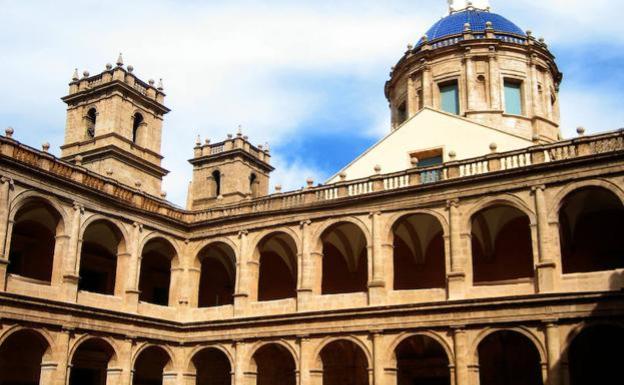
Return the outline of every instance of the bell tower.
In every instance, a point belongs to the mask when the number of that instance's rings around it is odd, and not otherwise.
[[[102,73],[92,76],[86,70],[80,79],[76,70],[69,85],[69,94],[61,99],[67,104],[67,114],[65,140],[61,148],[61,155],[63,159],[79,164],[93,171],[110,177],[130,186],[139,188],[153,195],[160,195],[162,178],[169,172],[161,167],[161,145],[163,116],[171,110],[164,106],[164,96],[162,81],[155,87],[153,79],[146,83],[138,78],[133,72],[133,66],[125,67],[120,53],[116,66],[108,64]]]

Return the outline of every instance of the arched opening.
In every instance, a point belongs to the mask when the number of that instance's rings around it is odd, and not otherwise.
[[[278,232],[266,236],[258,245],[259,258],[258,301],[267,301],[288,298],[295,298],[296,294],[298,269],[297,268],[297,248],[294,240],[287,234],[282,232]]]
[[[52,276],[56,243],[56,237],[61,230],[62,224],[60,214],[49,205],[37,199],[22,206],[15,215],[11,238],[9,257],[8,273],[40,281],[49,283]]]
[[[257,177],[255,173],[252,173],[249,178],[249,190],[252,198],[258,197],[257,196],[257,191],[258,193],[257,184]]]
[[[482,283],[517,280],[534,276],[532,243],[531,236],[530,221],[527,215],[518,209],[510,206],[496,205],[482,210],[473,215],[471,228],[473,277],[475,283]]]
[[[256,369],[256,385],[296,385],[296,366],[295,361],[290,352],[283,346],[276,344],[269,344],[263,346],[256,351],[252,358],[253,363]]]
[[[141,351],[134,364],[133,385],[162,385],[165,368],[170,361],[170,357],[164,349],[156,346],[151,346]]]
[[[202,248],[198,257],[201,264],[198,301],[198,307],[210,307],[233,304],[233,296],[235,287],[236,271],[235,254],[231,247],[221,241]]]
[[[220,350],[213,348],[208,348],[196,353],[192,360],[192,363],[196,370],[196,385],[231,385],[232,381],[232,370],[230,362],[227,356]]]
[[[410,337],[401,342],[395,350],[397,366],[397,385],[451,385],[450,378],[449,359],[442,345],[431,337],[419,335]]]
[[[137,143],[139,139],[140,135],[140,131],[144,121],[143,115],[138,112],[133,115],[132,140],[133,143]]]
[[[351,341],[345,340],[338,340],[330,343],[321,350],[320,357],[322,363],[323,381],[323,385],[369,385],[368,364],[367,357],[360,347]]]
[[[95,136],[95,131],[97,116],[97,112],[95,108],[92,108],[88,110],[86,117],[86,135],[88,139],[94,138]]]
[[[327,229],[321,237],[322,245],[322,294],[331,294],[361,292],[366,292],[368,279],[367,244],[366,237],[360,228],[351,222],[340,222]]]
[[[4,341],[0,347],[0,384],[5,385],[38,385],[40,381],[41,367],[44,355],[49,347],[48,343],[41,335],[34,331],[30,330],[21,330],[12,334]]]
[[[221,196],[221,172],[218,170],[216,170],[212,172],[213,186],[213,197],[217,197]]]
[[[71,362],[71,370],[70,374],[69,385],[106,385],[109,363],[114,356],[114,350],[108,343],[100,339],[89,339],[81,344],[75,352]]]
[[[81,250],[79,290],[109,295],[115,295],[115,290],[117,263],[117,258],[119,254],[125,251],[125,247],[122,235],[118,228],[109,222],[104,220],[99,220],[90,224],[84,232]]]
[[[145,302],[151,303],[163,306],[169,306],[169,297],[171,278],[171,262],[175,258],[176,254],[175,250],[169,242],[161,238],[157,238],[149,241],[144,247],[142,253],[139,284],[139,300]]]
[[[403,290],[437,288],[444,288],[446,284],[445,257],[443,230],[438,220],[434,216],[423,214],[414,214],[401,219],[393,226],[394,243],[394,290]]]
[[[611,270],[624,267],[624,238],[621,233],[624,226],[624,207],[620,199],[611,191],[598,187],[588,187],[576,191],[566,196],[559,213],[559,219],[562,261],[562,270],[564,274]]]
[[[478,350],[480,385],[543,385],[540,354],[531,340],[518,332],[510,331],[498,331],[489,335],[479,343]]]
[[[584,330],[572,340],[568,353],[568,358],[570,385],[615,385],[621,383],[622,376],[621,367],[622,359],[621,350],[624,345],[624,329],[614,325],[600,325],[590,327]]]

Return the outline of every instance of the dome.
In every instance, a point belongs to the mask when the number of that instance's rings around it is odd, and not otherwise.
[[[501,15],[484,10],[472,9],[468,9],[459,12],[455,12],[443,18],[436,23],[428,30],[426,34],[428,41],[437,41],[448,37],[460,35],[464,32],[465,24],[469,23],[473,34],[485,33],[487,22],[491,22],[493,30],[499,39],[513,41],[511,42],[523,43],[526,36],[525,32],[515,24]],[[419,45],[424,42],[424,38],[419,41]],[[482,36],[474,36],[478,38]]]

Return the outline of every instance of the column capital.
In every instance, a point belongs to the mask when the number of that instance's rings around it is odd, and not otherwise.
[[[83,204],[80,203],[75,201],[74,203],[73,201],[73,209],[81,214],[81,215],[85,213],[84,212],[85,208]]]
[[[1,178],[0,176],[0,184],[3,184],[8,183],[8,184],[10,188],[14,187],[14,180],[11,178],[6,176],[2,176]]]
[[[142,232],[143,228],[143,224],[142,224],[138,222],[133,222],[133,227],[139,231],[140,232]]]
[[[305,220],[300,221],[299,226],[301,228],[303,228],[311,225],[312,223],[313,222],[309,219],[305,219]]]
[[[544,184],[539,184],[541,185],[537,185],[531,186],[531,192],[534,193],[538,191],[545,191],[546,187]]]
[[[371,212],[367,215],[371,218],[375,216],[379,216],[383,213],[380,211],[373,211]]]
[[[237,236],[239,239],[243,237],[245,237],[249,234],[248,230],[242,230],[238,232]]]
[[[455,198],[456,199],[450,199],[446,201],[446,207],[447,209],[454,208],[458,208],[459,206],[459,199]]]

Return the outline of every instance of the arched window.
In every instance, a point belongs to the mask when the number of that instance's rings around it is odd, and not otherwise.
[[[162,348],[155,346],[150,346],[141,352],[137,358],[134,367],[132,379],[132,385],[150,385],[163,384],[163,376],[166,368],[170,363],[171,360],[167,352]]]
[[[320,353],[320,360],[322,364],[322,369],[323,385],[341,385],[345,384],[354,385],[369,385],[369,379],[368,360],[363,350],[353,342],[346,340],[338,340],[330,343],[323,348]]]
[[[190,374],[195,373],[196,377],[196,384],[207,385],[230,385],[232,381],[232,370],[230,362],[226,354],[219,350],[214,348],[207,348],[195,354],[192,360]]]
[[[15,216],[10,245],[8,273],[45,282],[50,282],[52,276],[56,243],[56,238],[62,226],[60,216],[54,209],[45,203],[37,200],[24,205]]]
[[[159,237],[148,242],[143,249],[140,270],[139,289],[140,291],[139,300],[163,306],[169,306],[169,297],[171,278],[171,263],[176,255],[175,249],[169,242]]]
[[[252,173],[249,178],[249,184],[250,182],[249,190],[252,197],[257,197],[257,177],[255,173]]]
[[[88,139],[96,137],[95,136],[95,131],[97,116],[97,112],[95,108],[92,108],[88,110],[86,118],[87,122],[86,131],[87,137]]]
[[[419,335],[407,338],[400,343],[395,350],[395,354],[397,365],[397,385],[412,384],[420,384],[451,385],[451,380],[449,365],[449,360],[446,352],[440,343],[428,336]]]
[[[108,369],[115,356],[114,350],[108,342],[100,339],[91,339],[82,342],[74,354],[71,361],[69,381],[69,385],[106,385],[109,376],[114,375],[109,373]]]
[[[231,247],[221,241],[207,246],[201,250],[198,257],[201,263],[198,302],[198,308],[210,307],[233,304],[233,298],[235,282],[236,270],[235,254]]]
[[[624,207],[620,199],[610,191],[600,187],[588,187],[576,191],[566,196],[559,214],[559,219],[563,274],[613,270],[624,267],[624,238],[620,232],[624,226]]]
[[[125,244],[121,233],[118,228],[109,222],[104,220],[99,220],[89,225],[84,233],[82,242],[79,273],[80,279],[78,286],[79,290],[109,295],[114,295],[116,286],[117,259],[119,254],[125,252]]]
[[[528,216],[517,208],[503,205],[496,205],[482,210],[473,215],[471,232],[472,248],[473,280],[476,284],[495,282],[512,281],[522,279],[528,279],[534,277],[534,269],[530,223]]]
[[[221,174],[219,170],[215,170],[212,174],[213,181],[214,187],[213,186],[214,197],[219,197],[221,194]]]
[[[268,301],[296,297],[297,271],[297,250],[295,242],[290,236],[283,232],[279,232],[268,235],[258,245],[259,258],[258,295],[258,301]]]
[[[542,385],[541,359],[537,349],[531,340],[518,332],[510,331],[498,331],[489,335],[478,344],[478,352],[480,385]]]
[[[138,112],[134,114],[133,118],[132,137],[132,141],[133,143],[137,143],[139,138],[139,131],[144,121],[143,115]]]
[[[361,292],[366,292],[368,279],[367,250],[367,243],[365,235],[359,227],[349,222],[340,222],[325,230],[321,238],[322,244],[322,279],[321,288],[322,294],[335,294]]]
[[[612,325],[595,325],[585,329],[573,339],[568,352],[568,362],[570,385],[616,384],[621,382],[621,347],[624,342],[624,330],[620,326]]]
[[[50,347],[45,339],[37,332],[30,330],[20,330],[10,335],[0,346],[0,384],[21,384],[25,385],[34,384],[39,384],[40,380],[44,356]]]
[[[256,381],[251,383],[259,385],[296,385],[296,365],[294,359],[289,351],[281,345],[275,344],[270,344],[263,346],[256,351],[252,358],[252,363],[255,367]]]

